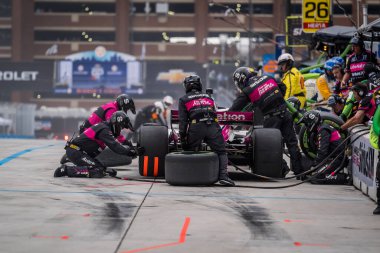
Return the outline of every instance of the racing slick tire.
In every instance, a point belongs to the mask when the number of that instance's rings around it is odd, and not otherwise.
[[[219,162],[218,155],[213,152],[202,151],[198,152],[188,151],[184,151],[182,152],[174,152],[166,155],[165,162],[165,178],[167,183],[171,185],[183,186],[196,185],[209,185],[213,184],[218,181],[219,173]]]
[[[128,165],[132,163],[132,158],[128,156],[124,155],[117,154],[107,147],[106,149],[99,154],[96,158],[98,161],[106,167],[114,167],[119,166]]]
[[[316,156],[317,152],[317,138],[316,134],[310,134],[307,130],[306,126],[303,123],[300,130],[298,136],[301,149],[307,158],[314,160]],[[331,113],[320,111],[319,112],[324,122],[334,127],[334,128],[339,130],[340,127],[344,122],[340,117]],[[340,132],[341,135],[344,140],[348,134],[345,132]]]
[[[256,129],[252,132],[253,152],[253,163],[251,167],[252,173],[264,176],[276,178],[281,178],[283,175],[283,151],[282,136],[280,130],[273,128],[262,128],[260,129]]]
[[[138,146],[144,148],[144,154],[139,157],[139,172],[141,176],[150,177],[165,177],[165,157],[168,152],[169,147],[168,140],[168,127],[159,124],[149,123],[141,126],[139,131]]]

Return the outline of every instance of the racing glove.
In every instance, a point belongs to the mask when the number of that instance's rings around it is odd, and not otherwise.
[[[187,138],[186,135],[181,135],[180,139],[181,143],[182,149],[184,149],[184,150],[188,148]]]
[[[130,147],[134,147],[133,146],[132,142],[126,139],[125,140],[122,144]]]
[[[133,158],[137,158],[135,157],[140,156],[144,154],[145,150],[143,147],[137,147],[135,148],[130,148],[128,152],[127,151],[127,155],[132,157]]]

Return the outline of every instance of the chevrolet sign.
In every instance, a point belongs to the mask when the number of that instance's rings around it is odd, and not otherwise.
[[[37,79],[37,75],[40,73],[37,71],[0,71],[0,81],[34,81]]]

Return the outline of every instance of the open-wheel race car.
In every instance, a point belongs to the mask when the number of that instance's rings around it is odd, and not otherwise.
[[[164,177],[168,183],[176,185],[211,184],[218,180],[218,159],[216,154],[210,151],[206,144],[202,144],[198,152],[188,151],[184,151],[181,146],[178,132],[175,126],[178,124],[178,111],[172,109],[171,114],[171,125],[168,127],[156,124],[145,124],[140,128],[138,142],[138,146],[144,147],[145,151],[144,155],[139,157],[139,171],[140,175],[148,177]],[[238,112],[218,111],[217,116],[218,122],[221,126],[224,139],[225,140],[227,153],[230,164],[249,166],[253,173],[271,177],[282,177],[283,149],[281,132],[277,129],[264,128],[254,126],[254,112]]]

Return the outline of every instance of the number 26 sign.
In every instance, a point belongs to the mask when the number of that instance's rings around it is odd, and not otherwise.
[[[306,33],[313,33],[322,28],[328,27],[330,16],[330,0],[302,0],[302,15],[303,31]]]

